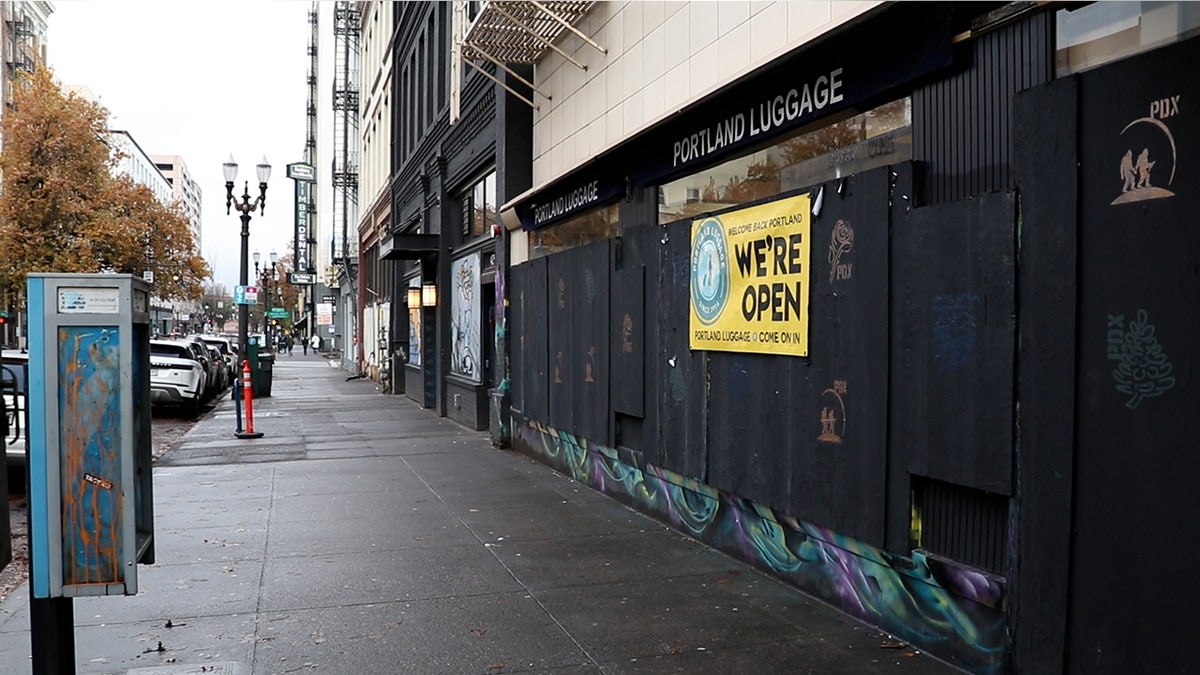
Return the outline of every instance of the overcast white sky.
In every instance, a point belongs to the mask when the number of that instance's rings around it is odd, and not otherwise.
[[[147,154],[180,155],[202,192],[202,253],[212,268],[215,281],[225,284],[231,294],[237,282],[240,257],[240,221],[236,211],[226,215],[222,164],[231,152],[239,165],[235,194],[241,196],[245,180],[251,181],[251,198],[258,194],[255,166],[265,154],[272,167],[265,216],[256,212],[250,223],[249,251],[287,253],[294,223],[293,182],[286,177],[286,164],[303,160],[306,126],[308,47],[311,29],[306,18],[311,4],[300,0],[264,0],[164,2],[117,0],[57,0],[50,19],[47,50],[49,63],[61,85],[86,85],[109,111],[111,127],[129,132]]]

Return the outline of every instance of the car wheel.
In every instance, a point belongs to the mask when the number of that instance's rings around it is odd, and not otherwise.
[[[201,404],[198,397],[186,404],[185,411],[186,416],[193,419],[199,417],[200,414]]]

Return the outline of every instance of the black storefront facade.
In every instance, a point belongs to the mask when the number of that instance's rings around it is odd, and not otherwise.
[[[1195,196],[1198,119],[1187,112],[1200,86],[1186,74],[1200,43],[1187,39],[1075,72],[1056,71],[1056,24],[1067,10],[1033,5],[892,4],[716,93],[508,205],[501,218],[533,241],[557,241],[552,232],[600,210],[616,232],[512,262],[501,244],[498,296],[497,344],[507,347],[512,446],[619,500],[781,578],[904,641],[974,672],[1179,672],[1189,661],[1169,645],[1184,639],[1200,584],[1186,566],[1196,555],[1200,499],[1190,487],[1200,462],[1191,447],[1200,407],[1195,351],[1200,342],[1200,234],[1186,215]],[[803,302],[766,287],[742,310],[804,314],[803,351],[694,347],[699,336],[736,342],[738,331],[696,330],[705,285],[704,222],[723,219],[728,237],[765,225],[755,217],[785,202],[803,205],[804,237],[760,242],[762,275],[804,268]],[[768,192],[724,207],[696,188],[674,209],[669,194],[682,178],[795,136],[795,148],[827,125],[902,109],[906,123],[776,171]],[[721,263],[755,270],[753,254]]]
[[[503,277],[496,262],[504,246],[496,215],[498,203],[529,188],[531,135],[530,110],[471,68],[463,74],[456,119],[452,123],[448,61],[452,19],[450,3],[404,3],[399,5],[393,63],[393,99],[400,103],[393,121],[392,226],[381,242],[381,260],[390,261],[394,300],[390,320],[395,372],[402,382],[394,390],[471,429],[507,433],[498,424],[497,404],[506,385],[496,346],[496,317]],[[510,77],[492,67],[487,73],[505,83]]]

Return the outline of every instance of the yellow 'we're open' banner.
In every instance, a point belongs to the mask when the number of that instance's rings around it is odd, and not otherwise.
[[[811,223],[809,195],[801,195],[693,221],[691,237],[691,259],[689,345],[691,349],[746,352],[806,356],[808,351],[810,240]]]

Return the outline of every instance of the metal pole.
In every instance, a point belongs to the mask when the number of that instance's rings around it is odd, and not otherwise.
[[[32,675],[76,674],[73,597],[59,597],[39,598],[34,596],[33,584],[29,584],[31,668]],[[27,541],[33,541],[33,520],[28,518],[26,529]],[[32,483],[31,471],[27,461],[25,469],[25,483],[28,488]],[[1,438],[0,447],[4,447]]]
[[[273,276],[274,266],[274,262],[264,266],[264,274],[263,278],[264,282],[265,297],[263,318],[266,348],[269,352],[274,353],[273,327],[270,322],[269,315],[272,307],[271,288],[271,276]]]
[[[73,597],[33,598],[31,585],[30,615],[31,663],[33,675],[60,675],[76,673],[73,607]]]
[[[248,286],[249,277],[248,270],[249,256],[248,247],[250,215],[249,211],[238,208],[241,212],[241,226],[240,273],[239,282],[244,288]],[[244,302],[238,306],[239,318],[239,359],[248,359],[248,334],[249,306]],[[248,185],[245,199],[248,203]]]

